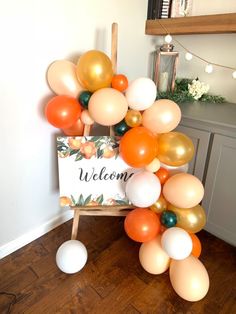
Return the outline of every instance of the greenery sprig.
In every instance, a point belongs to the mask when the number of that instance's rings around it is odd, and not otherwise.
[[[157,92],[157,99],[169,99],[177,103],[192,102],[196,101],[196,99],[190,94],[189,89],[189,84],[191,84],[193,80],[184,78],[180,79],[179,78],[175,80],[175,85],[174,92]],[[201,102],[222,103],[226,102],[226,100],[224,97],[217,95],[213,95],[206,93],[205,93],[197,100]]]

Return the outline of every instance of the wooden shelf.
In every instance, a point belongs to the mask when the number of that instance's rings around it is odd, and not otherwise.
[[[192,16],[180,18],[159,19],[155,20],[146,20],[146,26],[145,33],[149,35],[166,35],[167,33],[179,35],[182,34],[207,34],[230,33],[236,33],[236,13],[229,13],[227,14],[206,15],[200,16]]]

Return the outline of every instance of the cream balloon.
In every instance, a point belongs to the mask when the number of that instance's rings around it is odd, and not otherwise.
[[[145,165],[145,170],[149,171],[154,173],[155,172],[159,170],[160,166],[160,161],[156,158],[154,158],[151,163],[146,166]]]
[[[178,105],[174,102],[170,100],[166,99],[161,99],[156,101],[149,107],[149,108],[144,111],[142,119],[142,123],[144,127],[145,127],[154,133],[158,134],[163,133],[167,133],[171,131],[176,128],[180,121],[181,117],[181,111]]]
[[[134,110],[144,110],[148,108],[152,105],[156,98],[157,91],[155,83],[149,78],[143,77],[137,79],[130,83],[128,88],[127,89],[125,94],[129,107]]]
[[[89,113],[92,119],[96,122],[101,125],[107,126],[111,126],[116,124],[122,120],[125,116],[127,112],[128,108],[128,104],[126,99],[124,95],[116,89],[110,88],[102,88],[93,93],[89,101],[88,107]]]
[[[167,169],[169,172],[169,177],[170,177],[176,174],[181,173],[187,173],[189,168],[189,164],[187,163],[183,165],[179,166],[170,166],[161,162],[160,163],[160,167]]]
[[[174,258],[172,259],[180,260],[184,259],[190,255],[192,250],[192,240],[189,234],[184,229],[176,227],[174,227],[167,229],[162,235],[161,239],[161,243],[162,247],[169,257]]]
[[[173,288],[177,294],[185,300],[193,302],[199,301],[205,297],[209,289],[209,277],[206,269],[199,259],[191,255],[183,260],[172,260],[170,264],[170,272],[169,270],[171,285],[172,283]]]
[[[179,208],[190,208],[195,206],[200,203],[204,195],[204,188],[200,180],[196,177],[190,174],[184,173],[179,173],[169,178],[163,187],[163,194],[166,200],[173,205]]]
[[[81,114],[81,120],[84,125],[90,125],[94,124],[94,121],[91,117],[88,110],[83,110]]]
[[[78,96],[84,89],[80,84],[77,78],[76,73],[76,65],[69,61],[65,60],[60,60],[53,62],[49,67],[47,73],[47,80],[50,87],[57,95],[62,95],[71,96],[75,98],[79,97]]]
[[[157,237],[150,241],[146,242],[142,244],[139,250],[139,259],[142,266],[148,273],[158,275],[156,274],[161,274],[166,271],[169,267],[170,262],[170,258],[162,248],[161,245],[161,237],[159,234]]]
[[[134,174],[128,181],[126,185],[126,194],[131,203],[136,206],[145,208],[150,206],[159,198],[161,190],[161,185],[159,180],[156,175],[148,171],[141,171],[139,172]]]

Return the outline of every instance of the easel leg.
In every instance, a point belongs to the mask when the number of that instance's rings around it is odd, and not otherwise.
[[[72,229],[71,239],[74,240],[78,239],[77,238],[78,230],[79,220],[80,214],[80,210],[78,209],[74,209],[74,215]]]

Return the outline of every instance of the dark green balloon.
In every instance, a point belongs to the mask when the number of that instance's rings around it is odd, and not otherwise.
[[[83,108],[88,109],[88,105],[90,98],[92,94],[90,91],[84,91],[80,93],[79,98],[79,102]]]
[[[131,128],[126,124],[125,120],[123,120],[118,123],[119,124],[114,125],[114,130],[115,134],[119,136],[122,136]]]
[[[168,228],[173,227],[175,226],[177,222],[177,218],[176,214],[172,211],[168,210],[164,210],[161,215],[161,220],[160,218],[162,225],[163,225]]]

